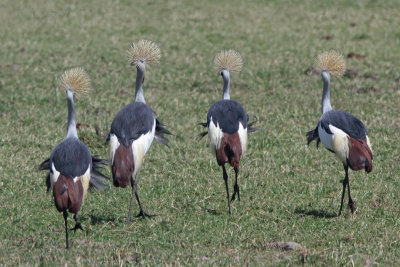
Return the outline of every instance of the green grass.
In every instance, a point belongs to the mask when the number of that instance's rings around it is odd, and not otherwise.
[[[400,32],[399,1],[334,1],[262,1],[170,1],[163,3],[152,1],[38,1],[3,1],[0,5],[0,192],[0,266],[27,265],[134,265],[297,265],[303,263],[314,265],[398,265],[400,256],[399,176],[400,126]],[[160,214],[152,219],[138,219],[125,226],[131,190],[112,187],[104,194],[96,192],[89,195],[79,214],[85,231],[70,234],[71,249],[66,250],[62,215],[55,209],[51,194],[45,194],[45,173],[36,171],[39,163],[49,155],[52,149],[66,134],[67,109],[64,91],[57,89],[56,78],[68,67],[82,66],[89,72],[94,90],[89,97],[77,99],[77,121],[89,125],[79,129],[78,134],[94,153],[108,158],[107,145],[101,144],[102,135],[119,109],[133,100],[135,73],[126,60],[125,53],[131,41],[146,39],[161,43],[162,63],[147,71],[144,92],[148,104],[156,110],[161,121],[174,132],[169,149],[157,143],[152,144],[140,174],[139,192],[146,210]],[[366,58],[349,58],[345,61],[354,74],[332,79],[332,107],[353,113],[367,125],[374,152],[374,171],[368,175],[363,172],[349,172],[352,195],[357,205],[357,214],[333,217],[338,212],[344,173],[341,163],[328,151],[306,146],[305,132],[314,128],[319,118],[322,84],[320,76],[311,74],[313,58],[326,49],[337,49],[346,55],[353,52]],[[240,101],[248,112],[259,116],[261,132],[249,135],[249,151],[242,161],[240,171],[241,201],[232,203],[232,216],[228,215],[222,173],[205,139],[199,141],[195,136],[203,130],[196,124],[205,120],[208,107],[221,97],[222,81],[212,65],[213,56],[222,49],[234,48],[244,56],[245,66],[239,75],[232,74],[231,98]],[[303,247],[295,251],[283,251],[267,245],[272,241],[299,243]],[[231,167],[227,173],[234,178]]]

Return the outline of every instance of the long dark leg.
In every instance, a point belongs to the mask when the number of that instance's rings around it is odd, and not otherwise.
[[[235,200],[236,192],[238,195],[238,199],[240,202],[240,195],[239,186],[237,181],[238,179],[239,167],[234,167],[235,173],[235,178],[234,193],[232,195],[231,201],[234,201]]]
[[[348,196],[349,200],[348,205],[349,209],[350,207],[351,213],[354,213],[355,209],[356,209],[355,204],[352,199],[350,193],[350,189],[349,180],[347,177]]]
[[[67,219],[68,215],[67,211],[65,211],[67,210],[63,211],[64,220],[65,224],[66,240],[66,246],[67,250],[69,248],[68,235]]]
[[[344,199],[345,192],[346,186],[348,183],[348,166],[346,165],[344,165],[345,175],[345,177],[342,183],[343,183],[343,189],[342,193],[341,202],[340,210],[338,216],[340,216],[341,215]]]
[[[150,214],[146,212],[143,208],[139,199],[139,197],[137,191],[135,193],[136,198],[140,208],[140,211],[136,217],[150,217],[157,216],[157,214]]]
[[[74,228],[70,229],[75,231],[79,229],[83,231],[83,229],[79,221],[78,217],[78,213],[75,213],[74,215],[74,219],[76,223]]]
[[[229,214],[231,214],[230,199],[229,191],[228,186],[228,176],[224,165],[222,165],[223,169],[223,178],[225,182],[227,195],[228,203]]]
[[[146,212],[143,208],[138,195],[137,190],[137,185],[139,174],[139,172],[138,172],[135,177],[134,185],[132,193],[132,198],[133,196],[133,191],[135,194],[135,196],[139,206],[140,210],[140,211],[136,217],[152,217],[157,215],[155,214],[150,214]]]
[[[132,193],[131,193],[129,209],[128,216],[126,223],[130,223],[130,219],[132,208],[133,198],[134,194],[136,191],[137,184],[136,182],[136,178],[134,182],[132,175],[130,179],[132,189]]]

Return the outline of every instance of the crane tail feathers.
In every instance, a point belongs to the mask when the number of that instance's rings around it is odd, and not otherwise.
[[[107,181],[111,179],[110,178],[101,172],[105,170],[105,166],[107,166],[107,160],[102,159],[96,156],[92,156],[92,168],[91,175],[89,183],[90,183],[90,189],[91,191],[93,187],[94,188],[100,191],[104,191],[104,190],[109,188]]]
[[[38,169],[41,170],[50,170],[50,158],[48,158],[42,162],[39,166]]]
[[[247,132],[250,133],[258,131],[262,131],[261,130],[260,128],[254,128],[253,125],[257,123],[259,121],[257,117],[257,116],[251,114],[247,114],[247,123],[248,121],[247,128]],[[251,119],[253,119],[255,120],[250,122]]]
[[[104,144],[110,141],[110,135],[111,135],[109,132],[105,134],[102,136],[102,142],[100,143]]]
[[[203,138],[204,136],[208,134],[208,131],[204,131],[197,135],[197,137],[199,140]],[[200,125],[204,127],[208,127],[207,122],[201,122],[197,124]]]
[[[198,139],[202,139],[204,136],[208,134],[208,131],[205,131],[199,134],[198,135]]]
[[[320,143],[320,139],[318,133],[318,125],[316,128],[308,132],[307,131],[306,137],[307,135],[307,145],[308,145],[314,140],[316,140],[317,144],[316,145],[318,149]]]
[[[39,165],[38,170],[48,170],[50,171],[50,162],[50,158],[48,158],[45,160]],[[46,179],[45,181],[47,189],[47,193],[48,193],[51,187],[50,176],[50,172],[49,172],[47,176],[46,175]]]
[[[173,135],[170,131],[166,129],[162,123],[157,119],[156,120],[155,137],[156,141],[157,141],[169,147],[168,142],[169,144],[169,140],[163,135],[165,134],[169,135]]]

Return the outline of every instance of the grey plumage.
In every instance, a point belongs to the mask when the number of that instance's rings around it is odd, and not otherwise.
[[[246,124],[241,121],[245,129],[245,124],[247,127],[247,132],[249,133],[259,131],[261,130],[259,128],[255,128],[252,126],[258,122],[258,118],[254,115],[250,114],[246,114]],[[209,126],[210,120],[212,114],[210,114],[212,106],[209,111],[207,117],[207,122],[204,122],[198,124],[206,128]],[[243,108],[238,108],[239,112],[235,114],[240,114],[239,118],[244,116],[243,115],[240,110],[243,109],[244,112],[244,109],[239,102],[233,101],[235,102],[241,106]],[[213,121],[215,125],[217,121],[219,122],[218,118],[223,117],[224,119],[224,116],[220,115],[218,116],[213,116],[213,120]],[[207,131],[202,132],[197,136],[201,139],[203,137],[208,134],[208,129]],[[225,120],[225,118],[223,123],[224,125],[234,117],[235,117],[233,114],[229,114],[231,117]],[[238,124],[237,123],[237,127],[225,127],[221,130],[223,130],[227,128],[232,128],[229,130],[235,130],[235,133],[236,132],[238,128]],[[216,121],[215,119],[214,121],[214,117],[217,117]],[[253,118],[254,120],[250,122]],[[223,101],[227,101],[225,100],[220,100]],[[232,101],[234,100],[230,100],[228,101]],[[219,100],[217,103],[220,102]]]
[[[247,126],[247,121],[248,117],[246,112],[241,104],[234,100],[230,100],[224,99],[214,103],[210,108],[207,115],[207,126],[209,126],[211,119],[216,126],[218,124],[222,131],[226,133],[232,134],[238,131],[240,122],[246,130]]]
[[[75,177],[83,175],[86,171],[91,163],[91,155],[89,149],[78,139],[74,137],[68,137],[59,143],[53,150],[50,156],[50,166],[54,165],[57,170],[58,171],[67,177]]]
[[[172,134],[165,128],[163,124],[159,122],[156,118],[156,113],[147,104],[140,102],[134,102],[129,104],[123,108],[118,112],[111,125],[111,129],[110,134],[115,134],[117,137],[119,142],[126,147],[130,146],[134,140],[138,139],[142,134],[147,134],[153,129],[154,120],[156,124],[155,133],[155,138],[158,142],[162,143],[168,147],[168,140],[163,134]]]
[[[344,111],[338,110],[332,110],[324,113],[321,117],[319,122],[321,126],[327,133],[332,134],[329,128],[329,124],[339,128],[351,137],[357,139],[361,139],[365,141],[367,136],[368,132],[364,124],[358,118],[351,114]]]
[[[63,140],[54,148],[50,156],[39,165],[39,170],[48,170],[49,172],[46,178],[47,193],[51,188],[50,177],[52,163],[58,171],[67,177],[75,177],[83,175],[89,167],[89,163],[91,166],[90,179],[89,181],[91,188],[93,187],[101,191],[109,187],[107,183],[108,177],[100,171],[106,166],[106,160],[101,159],[96,156],[92,156],[85,144],[84,144],[78,139],[71,137]]]
[[[358,118],[351,114],[347,112],[339,110],[331,110],[324,113],[321,117],[315,129],[312,130],[307,133],[307,146],[314,140],[316,140],[318,148],[320,141],[318,130],[319,125],[329,134],[333,134],[329,128],[329,125],[332,125],[340,129],[353,138],[362,140],[366,141],[366,136],[368,135],[368,131],[364,124]]]
[[[149,133],[152,130],[155,119],[155,113],[149,106],[142,102],[133,102],[124,107],[118,112],[111,125],[110,133],[117,135],[118,141],[126,147],[130,146],[134,140],[138,139],[141,135]]]

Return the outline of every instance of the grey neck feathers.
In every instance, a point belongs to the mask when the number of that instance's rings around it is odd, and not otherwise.
[[[143,89],[142,87],[145,69],[145,67],[144,63],[139,63],[137,67],[137,74],[135,88],[135,102],[139,102],[146,103],[145,100],[143,93]]]
[[[225,100],[229,100],[230,98],[230,74],[228,70],[224,69],[225,70],[222,70],[221,74],[223,78],[223,97],[221,97]]]
[[[75,110],[73,96],[73,92],[68,89],[67,88],[66,95],[67,93],[68,112],[68,119],[67,138],[69,137],[73,137],[78,138],[77,134],[76,125]]]
[[[329,72],[325,71],[322,71],[321,75],[323,80],[323,88],[322,103],[322,107],[321,109],[322,113],[328,112],[328,111],[332,110],[332,108],[330,100],[330,76]]]

